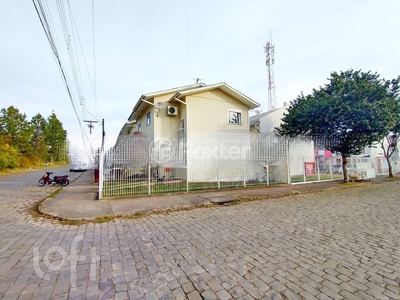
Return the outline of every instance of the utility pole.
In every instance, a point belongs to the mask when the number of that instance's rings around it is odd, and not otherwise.
[[[104,117],[102,120],[102,147],[101,145],[102,149],[103,150],[104,150],[104,146],[105,132],[104,125],[105,127],[104,122]]]
[[[89,123],[88,128],[89,126],[90,134],[92,133],[92,130],[93,126],[94,128],[93,123],[98,123],[98,121],[95,121],[85,120],[83,121]]]
[[[102,197],[103,183],[103,162],[104,150],[105,130],[105,126],[104,117],[101,122],[102,128],[102,134],[101,147],[98,151],[98,162],[97,169],[94,170],[95,178],[95,182],[99,182],[99,192],[98,197],[99,201]],[[95,123],[99,123],[98,121],[86,120],[83,121],[89,123],[90,135],[92,132],[93,124]]]
[[[274,75],[273,68],[275,62],[274,55],[275,51],[274,48],[274,44],[272,44],[272,35],[270,30],[270,40],[264,47],[264,51],[266,54],[266,63],[268,70],[268,111],[270,111],[276,108],[275,87]]]
[[[102,148],[104,148],[104,140],[105,136],[104,123],[104,118],[103,118],[101,123],[102,127]],[[98,123],[98,121],[86,120],[83,121],[89,123],[88,128],[89,126],[90,134],[92,133],[92,128],[94,127],[93,124]]]

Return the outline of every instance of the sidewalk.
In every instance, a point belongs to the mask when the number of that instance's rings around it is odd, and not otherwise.
[[[127,198],[97,200],[98,192],[98,184],[94,182],[94,177],[93,170],[89,170],[80,174],[78,178],[65,187],[53,198],[46,199],[39,208],[42,213],[65,219],[78,220],[90,220],[101,217],[119,215],[126,215],[156,211],[185,208],[221,202],[223,203],[237,197],[246,198],[267,198],[276,197],[293,194],[314,192],[321,190],[345,188],[353,187],[343,185],[341,180],[325,181],[314,183],[290,185],[283,185],[259,187],[253,187],[237,189],[227,189],[203,192],[185,192],[170,194],[143,196]],[[357,185],[379,183],[386,180],[387,176],[378,176],[375,181],[358,182]]]

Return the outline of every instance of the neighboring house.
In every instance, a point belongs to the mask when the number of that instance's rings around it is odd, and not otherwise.
[[[215,142],[219,143],[217,134],[236,133],[246,133],[250,132],[249,115],[249,110],[256,108],[259,104],[225,83],[209,85],[200,83],[157,92],[144,94],[139,98],[132,111],[117,140],[117,145],[124,142],[128,136],[139,136],[149,142],[150,150],[155,152],[150,155],[159,160],[156,172],[157,176],[176,177],[186,177],[189,181],[211,180],[205,169],[208,165],[206,161],[202,166],[190,166],[194,154],[189,151],[188,145],[192,144],[199,148],[208,149],[215,146]],[[160,141],[170,141],[175,144],[174,153],[169,153],[166,144],[160,144]],[[173,162],[158,155],[174,155]]]
[[[269,111],[254,115],[250,117],[250,129],[252,132],[269,133],[274,133],[274,128],[279,127],[281,123],[281,119],[283,118],[283,114],[287,112],[287,108],[289,107],[289,103],[285,102],[283,106],[279,108]]]
[[[310,174],[317,172],[316,167],[319,166],[319,172],[330,173],[328,172],[338,173],[342,173],[341,168],[341,156],[335,155],[328,151],[320,148],[311,141],[306,146],[305,141],[290,142],[289,155],[290,174],[293,176],[305,173]],[[380,143],[376,143],[373,147],[366,147],[361,155],[349,157],[349,170],[367,170],[366,178],[374,178],[376,173],[370,170],[374,168],[377,173],[388,173],[388,166],[383,153]],[[284,114],[289,106],[289,103],[284,103],[284,106],[271,111],[266,112],[256,115],[250,117],[251,132],[258,132],[264,134],[273,134],[275,127],[279,127]],[[392,158],[397,160],[397,151]],[[384,146],[387,147],[386,141]]]
[[[364,150],[362,155],[370,157],[374,161],[372,166],[377,174],[389,174],[389,167],[382,148],[381,143],[376,143],[371,147],[366,147]],[[400,172],[400,168],[399,151],[398,146],[393,153],[390,158],[392,162],[391,164],[393,169],[393,173],[397,173]],[[386,137],[382,141],[386,150],[387,150],[389,146]]]
[[[311,174],[315,173],[315,167],[316,165],[315,160],[314,143],[301,140],[295,141],[294,139],[289,145],[289,157],[290,175],[295,176],[305,174]],[[250,117],[250,131],[268,135],[270,134],[274,134],[274,128],[280,126],[283,116],[290,104],[285,101],[284,106],[270,111],[258,114]],[[284,164],[284,161],[279,163]]]

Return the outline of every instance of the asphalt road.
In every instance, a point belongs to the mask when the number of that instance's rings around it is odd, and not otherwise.
[[[43,218],[34,219],[27,211],[30,206],[51,194],[57,187],[50,186],[38,187],[37,182],[44,171],[40,170],[0,177],[0,299],[303,299],[400,299],[400,202],[398,181],[342,190],[335,190],[246,203],[238,205],[203,208],[164,215],[154,215],[135,220],[119,219],[101,224],[65,225]],[[70,172],[68,166],[55,170],[58,176],[65,172],[75,177],[80,174]]]

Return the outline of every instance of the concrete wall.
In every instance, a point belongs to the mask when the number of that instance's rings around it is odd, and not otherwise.
[[[188,121],[187,132],[191,135],[206,134],[221,131],[249,132],[249,118],[248,107],[230,96],[219,90],[213,90],[186,97],[187,105],[187,117]],[[230,110],[241,112],[241,125],[233,124],[228,124],[228,111]]]
[[[275,127],[279,127],[281,123],[281,120],[283,116],[283,114],[287,112],[287,110],[288,106],[283,106],[272,111],[267,115],[265,116],[260,118],[260,124],[259,126],[260,132],[265,133],[273,133]]]
[[[298,143],[290,143],[289,153],[290,175],[302,175],[304,171],[304,162],[315,162],[314,147],[314,142],[300,142]],[[261,133],[274,133],[274,128],[279,127],[282,121],[283,115],[287,112],[288,104],[276,109],[271,112],[265,116],[260,118],[260,123],[259,128]]]
[[[187,113],[185,122],[187,139],[188,144],[193,153],[188,152],[188,175],[189,181],[216,181],[217,176],[216,159],[215,155],[209,153],[220,147],[233,147],[227,139],[225,143],[217,137],[225,134],[234,133],[249,133],[249,118],[248,107],[230,96],[219,90],[213,90],[186,97],[187,109]],[[226,159],[222,158],[224,166],[220,168],[219,177],[221,181],[234,181],[243,179],[243,168],[239,168],[226,165]],[[241,124],[229,124],[229,110],[241,112]],[[198,160],[192,160],[192,155],[196,157],[203,154],[199,153],[204,151],[205,157],[202,164],[198,166]],[[209,134],[214,134],[211,139]],[[230,151],[236,151],[236,148]],[[235,155],[233,152],[229,155]]]
[[[302,175],[304,174],[305,167],[305,163],[315,163],[314,147],[314,143],[311,141],[302,141],[298,142],[291,142],[289,148],[289,158],[290,174],[291,176]]]

